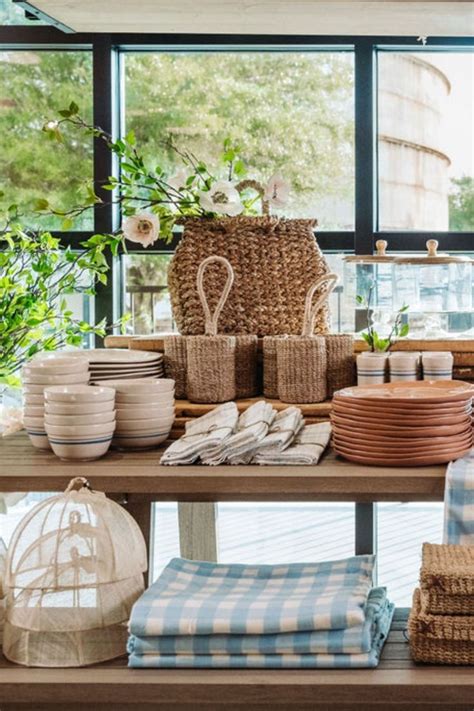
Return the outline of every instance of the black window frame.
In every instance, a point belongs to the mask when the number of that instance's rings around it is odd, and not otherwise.
[[[237,50],[285,51],[292,50],[351,50],[354,56],[355,142],[355,225],[352,231],[322,231],[317,233],[318,242],[323,250],[332,252],[349,251],[358,254],[372,254],[377,239],[387,239],[392,251],[422,251],[429,236],[440,240],[444,251],[474,252],[474,232],[380,231],[377,227],[377,56],[379,50],[429,52],[438,51],[474,51],[474,37],[429,37],[425,45],[416,37],[362,36],[291,36],[155,34],[90,34],[65,32],[55,27],[10,25],[0,27],[0,50],[56,49],[60,50],[84,49],[92,52],[93,118],[95,123],[114,135],[118,134],[120,117],[119,72],[120,53],[124,51],[177,51],[191,48],[210,51]],[[121,305],[120,266],[117,258],[111,260],[112,277],[106,286],[99,287],[95,305],[96,320],[106,317],[112,323],[119,314]],[[96,232],[110,232],[118,228],[118,216],[110,205],[99,205],[94,208],[94,230],[78,232],[53,232],[66,244],[74,246]],[[113,158],[102,141],[94,142],[93,175],[99,196],[101,181],[118,171]],[[159,240],[147,253],[171,253],[180,239],[177,233],[169,245]],[[130,254],[144,252],[138,245],[128,245]]]

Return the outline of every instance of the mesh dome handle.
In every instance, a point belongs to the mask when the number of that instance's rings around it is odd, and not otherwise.
[[[68,493],[77,487],[77,491],[83,488],[89,489],[87,490],[92,491],[91,485],[88,480],[84,477],[75,477],[71,479],[66,489],[65,488],[65,493]]]

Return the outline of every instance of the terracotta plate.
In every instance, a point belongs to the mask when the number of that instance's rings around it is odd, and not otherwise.
[[[456,427],[463,424],[465,429],[471,422],[471,416],[466,414],[445,418],[428,418],[422,419],[406,417],[399,417],[395,419],[387,419],[379,417],[356,417],[334,413],[330,413],[331,421],[342,426],[353,427],[357,428],[362,427],[371,431],[381,430],[392,431],[400,428],[417,429],[425,430],[440,427]],[[450,435],[450,432],[445,433]]]
[[[443,454],[428,456],[414,457],[403,459],[372,458],[368,456],[359,456],[352,454],[347,454],[334,450],[346,459],[354,462],[374,466],[403,467],[424,466],[436,464],[446,463],[462,457],[470,451],[469,447],[458,451],[453,451],[449,454]]]
[[[352,402],[344,402],[339,400],[333,402],[332,410],[337,413],[360,416],[374,416],[382,418],[390,417],[405,416],[425,418],[426,417],[448,417],[466,414],[470,414],[472,410],[471,405],[467,405],[460,403],[447,407],[434,404],[426,406],[422,409],[411,403],[407,403],[403,406],[394,407],[390,407],[390,403],[383,407],[370,404]]]
[[[333,446],[353,453],[357,455],[367,454],[370,456],[395,456],[399,455],[402,457],[407,455],[416,456],[420,456],[425,454],[442,453],[456,449],[468,447],[472,444],[472,440],[468,438],[452,442],[448,439],[446,443],[433,445],[428,443],[412,446],[407,446],[379,444],[368,444],[359,442],[355,443],[348,442],[338,437],[333,437]]]
[[[455,425],[444,425],[428,427],[418,426],[407,427],[386,425],[382,425],[375,422],[370,424],[361,423],[360,425],[354,424],[331,414],[331,423],[335,431],[341,428],[348,433],[370,435],[374,434],[399,439],[406,437],[411,438],[448,436],[462,433],[469,430],[471,426],[469,419]]]
[[[441,446],[445,447],[447,443],[451,443],[456,446],[460,443],[462,444],[471,442],[473,438],[473,434],[471,430],[465,432],[465,433],[448,437],[414,438],[396,438],[361,436],[355,436],[350,433],[344,432],[341,430],[333,430],[333,438],[344,442],[353,446],[369,446],[387,448],[395,448],[400,451],[407,446],[409,441],[409,447],[427,446],[428,444],[434,447]]]
[[[352,386],[338,391],[334,394],[334,399],[364,400],[369,402],[375,399],[401,403],[410,402],[439,403],[463,401],[467,401],[474,396],[474,385],[461,381],[446,380],[448,381],[421,381],[399,382],[375,385]]]

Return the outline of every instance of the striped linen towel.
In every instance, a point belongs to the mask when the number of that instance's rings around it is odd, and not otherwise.
[[[474,545],[474,447],[470,453],[458,460],[449,464],[447,469],[444,504],[444,543]]]
[[[263,465],[315,465],[317,464],[329,442],[331,435],[331,426],[329,422],[324,422],[316,424],[304,426],[295,438],[293,443],[287,448],[282,451],[275,449],[258,452],[253,459],[253,463]]]
[[[394,604],[387,603],[380,618],[372,639],[372,643],[368,652],[363,653],[277,654],[163,654],[158,653],[140,655],[133,652],[129,657],[129,667],[138,668],[271,668],[279,669],[288,668],[298,669],[307,668],[373,668],[378,665],[383,647],[389,632],[394,609]]]
[[[301,410],[295,407],[289,407],[276,414],[266,436],[262,439],[254,443],[253,447],[249,447],[244,454],[228,458],[229,463],[234,464],[249,464],[253,459],[257,453],[268,452],[272,453],[284,451],[292,442],[304,425],[304,419]]]
[[[240,415],[235,433],[214,448],[207,451],[201,455],[201,460],[204,464],[211,465],[218,465],[236,458],[240,458],[246,455],[247,451],[252,451],[255,446],[266,436],[273,421],[277,413],[270,404],[263,400],[260,400],[250,406]]]
[[[130,633],[138,637],[164,635],[253,634],[341,629],[363,624],[365,608],[372,581],[374,556],[356,556],[345,560],[320,563],[277,565],[222,565],[176,558],[171,560],[158,579],[139,599],[133,607],[129,627]]]
[[[230,438],[236,427],[239,418],[237,406],[233,401],[218,406],[209,413],[186,424],[185,435],[170,445],[161,457],[160,463],[166,465],[190,464],[196,461],[209,450],[214,449],[224,441]]]
[[[155,654],[169,655],[178,654],[196,655],[287,654],[355,654],[368,653],[388,611],[390,604],[386,595],[386,589],[381,587],[370,590],[363,624],[345,629],[282,633],[257,635],[253,634],[176,636],[130,637],[127,648],[129,653],[134,655]]]

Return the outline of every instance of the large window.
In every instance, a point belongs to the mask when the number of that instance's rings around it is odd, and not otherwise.
[[[380,230],[474,231],[474,55],[466,52],[402,52],[380,51],[378,58],[379,75],[378,93],[379,215]]]

